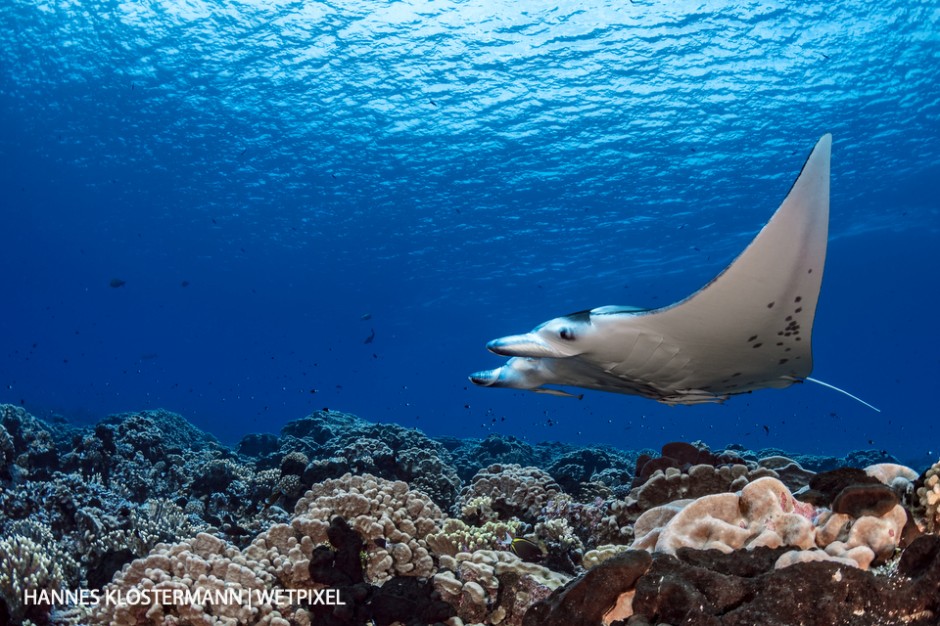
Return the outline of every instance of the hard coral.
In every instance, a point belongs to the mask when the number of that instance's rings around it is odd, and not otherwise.
[[[501,551],[479,550],[473,553],[458,553],[455,557],[443,556],[440,560],[440,572],[432,579],[443,599],[456,608],[458,616],[466,623],[482,622],[510,626],[519,626],[531,605],[548,597],[551,592],[568,581],[569,577],[554,572],[537,564],[524,562],[512,553]]]
[[[310,462],[302,473],[302,480],[307,484],[340,477],[346,473],[368,473],[381,478],[406,481],[415,489],[422,491],[444,507],[452,505],[459,489],[460,481],[456,471],[451,465],[452,455],[444,446],[416,430],[392,424],[374,424],[353,416],[334,411],[321,411],[286,425],[281,434],[282,448],[292,451],[302,448],[313,455]]]
[[[917,490],[917,494],[920,504],[924,509],[924,518],[926,527],[928,532],[934,533],[940,530],[940,460],[924,473],[922,479],[922,484]]]
[[[298,501],[290,525],[276,524],[255,539],[245,552],[248,558],[271,563],[270,571],[288,587],[310,584],[308,564],[315,545],[328,541],[327,530],[333,517],[340,515],[361,535],[366,543],[363,557],[367,560],[366,581],[379,583],[396,575],[429,576],[436,571],[425,540],[429,534],[439,531],[443,513],[426,495],[408,489],[408,484],[398,481],[389,481],[369,475],[356,476],[347,475],[340,479],[331,480],[315,485]]]
[[[510,538],[515,536],[523,524],[517,520],[512,520],[507,522],[491,521],[486,522],[480,526],[472,526],[456,518],[448,518],[443,521],[441,531],[429,533],[426,538],[427,543],[433,554],[437,556],[449,555],[454,556],[461,552],[474,552],[481,549],[492,550],[509,550]]]
[[[42,622],[46,621],[51,607],[39,604],[28,604],[24,602],[24,594],[26,590],[37,591],[57,591],[65,586],[66,578],[62,563],[55,552],[55,543],[47,529],[40,542],[17,532],[0,539],[0,610],[5,603],[7,608],[9,623],[16,623],[26,619]],[[0,622],[5,618],[0,612]]]
[[[151,590],[165,590],[182,589],[191,593],[230,590],[240,595],[264,590],[272,586],[273,578],[261,564],[247,561],[234,546],[208,534],[199,534],[196,538],[172,546],[161,544],[145,558],[136,560],[116,575],[113,582],[105,588],[106,594],[110,589],[125,593],[131,589],[145,593]],[[261,623],[261,618],[271,615],[275,610],[269,603],[252,606],[239,602],[201,605],[187,604],[131,604],[120,602],[116,603],[100,603],[93,611],[94,622],[118,626],[169,625],[184,624],[222,626]]]
[[[514,464],[504,465],[494,464],[478,472],[470,485],[464,488],[461,492],[456,505],[459,511],[476,498],[485,497],[489,498],[489,508],[502,520],[508,520],[514,517],[529,523],[538,521],[545,506],[562,491],[552,477],[541,469],[534,467],[523,467]],[[467,519],[472,522],[477,520]]]
[[[813,506],[797,501],[782,482],[766,476],[748,484],[737,494],[714,494],[684,503],[651,509],[637,520],[635,531],[638,535],[632,547],[674,554],[679,548],[714,549],[727,553],[744,548],[751,549],[761,546],[774,548],[784,546],[800,550],[823,549],[831,557],[852,559],[857,566],[865,569],[874,561],[882,561],[893,553],[899,544],[906,517],[904,509],[897,504],[881,515],[862,515],[856,519],[849,515],[827,512],[820,514]]]

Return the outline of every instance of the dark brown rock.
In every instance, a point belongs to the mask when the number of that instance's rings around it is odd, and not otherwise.
[[[880,481],[868,475],[861,469],[847,467],[819,473],[810,479],[809,486],[812,491],[823,494],[819,501],[824,505],[828,506],[842,490],[851,485],[880,485]]]
[[[677,552],[678,559],[694,567],[708,569],[719,573],[733,576],[750,578],[771,571],[779,557],[793,548],[775,548],[759,547],[744,553],[745,559],[738,552],[726,553],[716,550],[698,550],[690,548],[680,548]]]
[[[922,535],[913,541],[902,554],[898,564],[898,574],[910,578],[921,578],[930,571],[931,567],[937,568],[940,561],[940,537],[933,535]]]
[[[844,513],[856,518],[867,515],[879,517],[893,509],[899,502],[898,496],[891,488],[883,484],[852,484],[842,489],[832,502],[832,510],[836,513]]]
[[[740,457],[732,453],[726,452],[718,456],[705,448],[700,448],[686,442],[672,442],[664,445],[661,450],[661,457],[653,458],[645,454],[637,458],[632,487],[636,487],[645,483],[648,478],[658,470],[665,470],[671,467],[677,468],[684,472],[694,465],[706,464],[715,467],[734,464],[744,463]]]
[[[649,569],[637,582],[630,624],[681,624],[685,626],[760,626],[820,625],[869,626],[873,624],[937,625],[940,619],[940,537],[925,535],[914,540],[901,556],[897,576],[887,577],[832,562],[803,563],[777,570],[772,568],[778,550],[737,551],[727,555],[709,551],[679,550],[677,557],[656,554]]]
[[[664,444],[661,451],[663,457],[671,458],[677,461],[680,467],[685,466],[689,466],[701,463],[707,463],[711,464],[715,457],[708,450],[704,450],[685,442],[672,442]]]
[[[911,545],[913,541],[922,536],[924,534],[917,525],[909,509],[905,508],[906,518],[905,525],[902,530],[899,545],[900,549],[905,549]]]
[[[629,551],[605,561],[556,591],[547,599],[532,606],[527,612],[523,621],[523,626],[596,626],[601,623],[601,618],[615,605],[620,594],[632,590],[638,580],[646,571],[652,561],[650,554],[644,551]]]

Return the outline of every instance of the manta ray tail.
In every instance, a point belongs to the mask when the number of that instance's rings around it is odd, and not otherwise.
[[[809,381],[818,384],[843,394],[876,411],[880,413],[881,410],[847,391],[825,382],[811,377],[805,377],[803,380]]]

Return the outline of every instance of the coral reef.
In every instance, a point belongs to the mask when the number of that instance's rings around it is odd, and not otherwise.
[[[0,405],[0,624],[197,626],[358,626],[371,622],[382,626],[566,624],[723,624],[812,622],[808,609],[781,605],[779,598],[839,599],[824,615],[835,623],[930,623],[940,612],[934,597],[940,575],[940,512],[940,461],[921,475],[881,452],[854,453],[842,459],[799,456],[779,450],[750,451],[736,445],[715,453],[700,443],[669,443],[658,453],[551,443],[534,444],[494,435],[482,440],[432,439],[415,430],[372,423],[338,411],[320,411],[286,425],[279,434],[246,435],[234,451],[165,410],[121,414],[84,428],[40,421],[18,407]],[[86,588],[139,594],[233,592],[228,601],[139,603],[125,601],[70,607],[23,601],[22,589]],[[274,592],[336,592],[344,603],[324,604]],[[253,604],[232,599],[250,591],[261,594]]]

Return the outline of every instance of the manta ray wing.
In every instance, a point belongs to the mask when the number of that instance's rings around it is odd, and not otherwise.
[[[671,306],[635,316],[632,321],[642,326],[650,333],[667,337],[669,345],[676,346],[685,361],[680,379],[669,382],[671,387],[705,391],[717,394],[740,393],[766,387],[784,387],[806,378],[812,371],[812,331],[825,263],[828,235],[831,136],[827,134],[819,140],[781,206],[745,250],[719,276],[693,295]]]
[[[530,333],[497,339],[488,344],[489,350],[505,356],[525,358],[524,376],[513,359],[501,368],[473,375],[470,380],[481,385],[540,390],[543,384],[575,386],[650,397],[672,405],[722,401],[729,395],[767,387],[784,387],[807,378],[812,369],[811,335],[824,266],[828,238],[830,134],[819,140],[781,206],[740,256],[717,277],[693,295],[671,306],[653,310],[608,306],[548,321]]]

